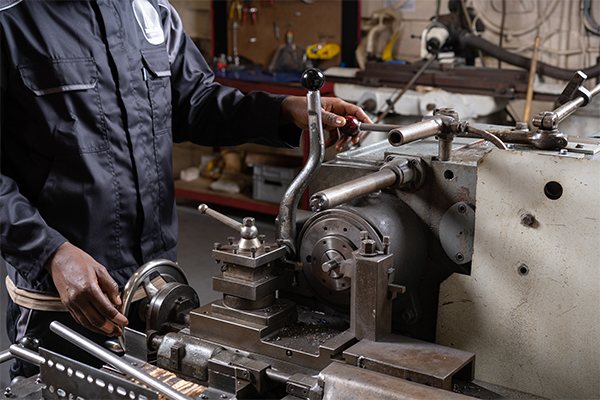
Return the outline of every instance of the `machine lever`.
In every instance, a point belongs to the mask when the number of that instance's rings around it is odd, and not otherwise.
[[[206,204],[202,204],[198,207],[198,211],[202,214],[206,214],[232,228],[237,230],[240,234],[241,238],[238,244],[240,250],[249,250],[253,247],[259,248],[262,247],[262,243],[258,236],[258,229],[255,224],[255,219],[251,217],[244,218],[242,223],[239,222],[210,208]]]

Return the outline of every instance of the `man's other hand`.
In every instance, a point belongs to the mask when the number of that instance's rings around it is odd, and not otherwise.
[[[88,254],[67,241],[59,247],[46,266],[51,275],[63,303],[77,322],[92,331],[110,336],[119,336],[123,334],[122,327],[128,324],[127,318],[116,310],[115,306],[121,305],[118,285],[107,272],[106,268],[98,263]]]
[[[326,141],[325,146],[328,147],[334,144],[336,151],[342,151],[351,141],[356,144],[360,141],[361,133],[351,137],[347,137],[339,133],[338,129],[346,124],[345,115],[352,115],[362,122],[367,123],[373,123],[362,108],[334,97],[321,97],[323,129],[329,132],[329,137]],[[280,124],[284,124],[293,123],[303,129],[308,129],[308,118],[306,97],[292,96],[285,99],[282,105]]]

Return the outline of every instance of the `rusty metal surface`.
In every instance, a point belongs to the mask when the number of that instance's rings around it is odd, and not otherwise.
[[[457,400],[470,398],[457,393],[424,385],[372,371],[344,364],[332,363],[319,374],[319,383],[324,389],[323,400],[364,400],[368,399],[387,400]]]
[[[265,338],[264,341],[268,343],[274,343],[288,348],[318,355],[320,346],[341,333],[341,332],[327,327],[309,324],[301,322],[297,322],[285,327],[274,334]]]
[[[367,340],[363,340],[343,352],[347,363],[359,366],[366,369],[383,373],[400,378],[408,379],[421,383],[448,390],[452,389],[452,377],[456,375],[467,381],[473,379],[475,354],[435,344],[397,335],[390,335],[380,341],[376,342]]]
[[[528,71],[487,68],[464,66],[454,66],[439,64],[435,64],[430,67],[416,80],[415,85],[423,85],[441,88],[447,91],[456,93],[475,94],[514,99],[519,98],[525,98],[527,89],[528,77]],[[360,84],[370,86],[402,88],[412,79],[419,69],[421,64],[403,65],[380,63],[367,63],[366,69],[357,72],[354,79],[341,78],[340,82]],[[557,99],[556,95],[541,93],[534,93],[534,99],[539,100],[553,101]],[[328,76],[328,80],[332,82],[339,82],[335,76]]]

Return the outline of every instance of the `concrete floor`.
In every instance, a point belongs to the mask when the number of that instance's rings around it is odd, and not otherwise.
[[[179,229],[178,262],[186,274],[190,284],[198,293],[202,305],[219,298],[223,295],[212,290],[212,276],[220,273],[220,267],[213,261],[211,253],[214,242],[226,243],[229,236],[236,236],[234,230],[208,216],[199,214],[196,209],[198,202],[183,201],[178,205]],[[265,234],[268,242],[275,242],[274,217],[261,214],[214,206],[214,209],[223,213],[241,222],[244,217],[251,216],[256,218],[256,223],[260,234]],[[8,348],[10,344],[6,332],[6,322],[5,313],[7,298],[7,294],[4,283],[6,272],[4,261],[0,259],[0,274],[1,278],[0,287],[0,351]],[[4,388],[9,385],[9,361],[0,365],[0,388]]]

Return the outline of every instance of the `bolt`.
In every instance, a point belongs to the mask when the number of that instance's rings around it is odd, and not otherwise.
[[[292,352],[292,351],[288,349],[287,351],[286,349],[286,355],[289,357],[291,357],[293,353]]]
[[[260,235],[258,235],[259,242],[261,243],[261,244],[265,242],[266,238],[266,235],[262,234]]]
[[[457,206],[457,211],[460,213],[465,213],[467,210],[466,206],[462,203]]]
[[[385,255],[389,254],[390,243],[390,239],[389,236],[384,236],[382,241],[383,245],[383,252]]]
[[[464,261],[464,255],[462,253],[458,252],[455,255],[455,257],[456,261],[460,262]]]
[[[582,144],[578,144],[574,147],[580,149],[584,147],[584,145]]]
[[[533,214],[526,213],[521,215],[521,224],[525,226],[530,226],[531,228],[535,222],[535,216],[531,215]]]
[[[4,396],[7,397],[12,397],[13,395],[11,388],[12,387],[7,387],[4,392]]]
[[[284,243],[283,239],[276,239],[276,245],[277,243],[278,247],[282,247],[284,244]]]
[[[517,122],[515,125],[515,129],[523,131],[528,130],[528,124],[525,122]]]
[[[365,357],[361,355],[361,356],[358,357],[356,363],[357,367],[361,368],[365,368]]]
[[[36,377],[35,383],[38,384],[42,384],[42,380],[39,376],[37,379]]]
[[[255,246],[251,246],[250,251],[253,259],[254,258],[255,258],[257,250],[257,247]]]
[[[376,250],[376,243],[374,240],[370,239],[365,239],[361,241],[361,253],[364,255],[374,255]]]
[[[264,245],[264,249],[265,253],[267,253],[271,251],[271,246],[267,246],[269,245],[265,246]]]
[[[237,254],[238,253],[239,245],[235,244],[231,244],[233,245],[231,246],[234,254]]]
[[[566,149],[560,149],[559,154],[562,155],[566,155],[568,154],[568,150]]]
[[[221,248],[221,243],[217,242],[215,242],[214,245],[214,249],[216,250],[220,250]]]
[[[207,395],[203,393],[200,395],[201,400],[202,399],[208,399],[208,395]]]
[[[220,397],[224,399],[228,397],[227,396],[226,394],[221,394],[221,396]]]
[[[227,239],[229,244],[232,245],[234,243],[235,239],[235,237],[231,236],[230,235]]]
[[[415,319],[416,315],[413,309],[409,308],[407,308],[403,310],[401,316],[404,322],[409,323],[413,321]]]
[[[227,265],[223,265],[221,268],[222,273],[223,272],[227,272],[228,268],[228,267]]]

